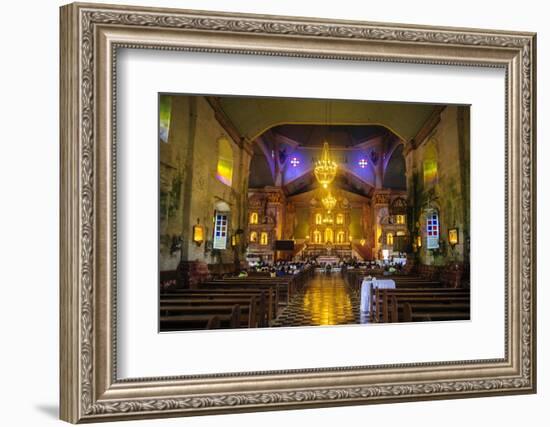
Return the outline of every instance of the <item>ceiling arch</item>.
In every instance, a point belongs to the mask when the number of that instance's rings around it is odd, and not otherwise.
[[[331,187],[350,192],[362,196],[367,197],[371,196],[375,188],[373,183],[366,182],[344,167],[340,167],[334,180]],[[315,190],[322,188],[316,180],[312,170],[309,170],[294,180],[283,185],[286,195],[294,195]]]
[[[272,127],[285,124],[326,124],[361,125],[369,124],[383,126],[389,129],[405,141],[412,139],[418,132],[437,106],[432,104],[372,102],[353,100],[331,100],[284,98],[240,97],[218,97],[218,104],[240,134],[247,139],[251,141]]]
[[[406,170],[405,159],[403,155],[403,145],[399,144],[392,152],[384,172],[383,183],[384,188],[399,190],[406,190]]]

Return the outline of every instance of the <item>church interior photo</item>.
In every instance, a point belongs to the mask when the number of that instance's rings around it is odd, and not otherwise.
[[[470,106],[344,100],[158,94],[159,125],[159,332],[231,328],[254,328],[470,320]]]

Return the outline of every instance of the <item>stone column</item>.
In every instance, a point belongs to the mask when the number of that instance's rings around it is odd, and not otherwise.
[[[384,160],[383,156],[384,154],[382,140],[378,139],[376,143],[373,145],[372,149],[374,150],[376,158],[373,162],[375,179],[375,189],[382,189],[383,185],[384,169]]]
[[[374,239],[373,254],[373,258],[379,259],[379,251],[382,246],[379,240],[381,235],[381,231],[380,218],[383,210],[388,211],[389,205],[389,190],[376,190],[373,196],[373,207],[372,211],[373,217],[373,228]]]

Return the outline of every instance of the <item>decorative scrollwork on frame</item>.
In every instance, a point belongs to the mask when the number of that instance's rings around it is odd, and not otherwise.
[[[83,412],[88,415],[180,410],[193,410],[205,408],[242,407],[257,405],[286,404],[305,402],[328,402],[430,395],[434,396],[466,391],[488,392],[494,390],[510,390],[528,387],[532,384],[533,322],[532,268],[533,256],[532,228],[534,221],[531,204],[533,200],[532,187],[532,102],[533,78],[531,41],[528,37],[445,30],[393,28],[368,24],[348,24],[310,23],[306,21],[285,19],[276,22],[267,18],[220,16],[207,17],[191,13],[159,13],[85,9],[80,12],[80,130],[81,137],[80,156],[80,282],[80,401]],[[94,340],[93,334],[94,292],[94,176],[94,27],[101,24],[108,24],[166,29],[183,29],[219,32],[249,33],[279,35],[294,35],[314,38],[353,39],[380,41],[413,42],[431,44],[514,48],[521,49],[521,156],[522,160],[521,179],[521,263],[521,325],[522,367],[520,376],[504,379],[449,381],[415,384],[374,385],[365,387],[263,392],[190,397],[178,399],[150,399],[96,403],[93,398]],[[279,55],[327,58],[336,56],[288,53]],[[249,50],[249,54],[264,54],[264,52]],[[406,59],[402,62],[424,62]],[[218,53],[224,50],[212,49]]]

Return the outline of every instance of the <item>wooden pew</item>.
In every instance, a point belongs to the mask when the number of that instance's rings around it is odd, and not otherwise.
[[[161,298],[183,298],[187,296],[200,297],[211,299],[222,299],[230,297],[245,297],[257,296],[260,306],[258,312],[258,321],[260,326],[266,326],[271,320],[275,318],[275,303],[277,296],[273,289],[264,289],[234,288],[228,289],[223,287],[219,288],[212,287],[207,289],[193,289],[195,290],[184,289],[174,290],[169,292],[161,293]]]
[[[217,297],[221,295],[214,295],[216,294],[220,294],[224,296],[229,296],[234,292],[238,294],[241,293],[259,294],[261,302],[265,300],[265,308],[266,319],[269,321],[276,317],[280,298],[279,288],[277,286],[265,285],[267,284],[259,285],[236,283],[230,283],[219,280],[221,281],[203,282],[197,291],[204,291]]]
[[[209,314],[170,316],[160,316],[160,331],[196,330],[203,329],[211,329],[215,327],[224,328],[240,328],[241,311],[239,305],[235,305],[231,307],[230,311],[223,314],[217,314],[215,315]]]
[[[469,312],[467,313],[461,311],[457,312],[445,311],[432,311],[429,313],[418,313],[413,305],[409,303],[405,303],[403,307],[403,313],[402,322],[436,321],[463,320],[469,320],[470,316]]]
[[[207,289],[217,288],[218,289],[231,289],[240,288],[244,289],[248,288],[263,289],[275,289],[277,296],[277,306],[281,303],[284,305],[288,304],[293,293],[291,282],[288,280],[277,280],[277,278],[271,278],[267,279],[261,278],[227,278],[204,282],[200,286],[200,288]]]
[[[382,275],[372,274],[371,270],[350,269],[345,272],[344,278],[351,290],[358,294],[360,293],[361,286],[363,281],[366,276],[370,275],[377,278],[379,280],[394,280],[397,288],[436,288],[443,287],[442,282],[422,277],[418,275]]]
[[[470,310],[470,298],[469,291],[457,288],[445,288],[433,289],[429,288],[415,289],[378,289],[377,287],[374,291],[370,309],[371,315],[371,320],[378,322],[383,322],[394,321],[399,318],[408,318],[405,303],[410,305],[406,307],[413,309],[417,316],[429,314],[430,318],[445,319],[453,318],[462,319],[468,319]]]
[[[221,328],[221,321],[219,316],[217,315],[211,317],[210,318],[207,324],[206,329],[217,329]]]
[[[184,297],[175,297],[161,298],[160,303],[160,310],[161,316],[166,316],[207,313],[212,314],[218,314],[231,309],[235,305],[239,305],[242,316],[240,323],[241,327],[251,327],[266,326],[265,306],[261,305],[256,296],[231,297],[206,298],[202,295],[187,295]]]
[[[302,270],[297,274],[280,277],[225,277],[220,279],[212,280],[200,284],[198,289],[172,289],[160,292],[161,330],[196,329],[201,329],[207,326],[228,327],[235,323],[234,319],[230,322],[229,313],[235,306],[239,306],[239,327],[247,327],[268,326],[272,320],[276,317],[279,305],[286,305],[295,294],[301,289],[313,272],[312,268]]]
[[[163,318],[176,316],[197,315],[207,314],[210,315],[223,315],[231,312],[233,305],[220,305],[204,304],[200,305],[178,304],[179,303],[169,304],[165,303],[160,305],[160,311]],[[253,328],[258,327],[255,305],[255,301],[254,301],[247,305],[240,305],[240,316],[239,323],[240,327]]]
[[[271,282],[290,282],[290,287],[289,291],[291,297],[297,292],[302,290],[308,279],[312,277],[314,273],[314,269],[311,265],[306,268],[304,268],[297,273],[283,276],[272,277],[266,273],[258,272],[251,272],[248,277],[225,277],[220,280],[227,281],[237,282],[241,280],[248,281]]]

